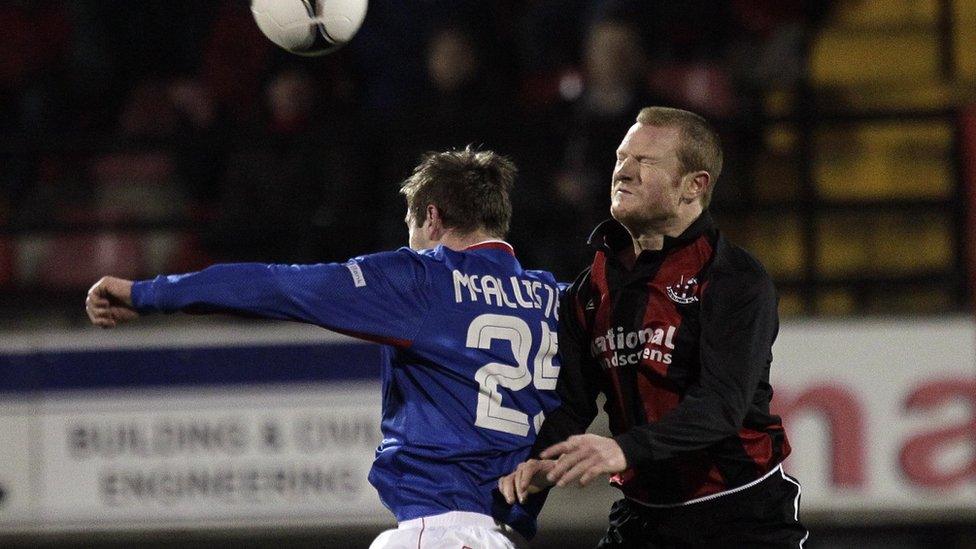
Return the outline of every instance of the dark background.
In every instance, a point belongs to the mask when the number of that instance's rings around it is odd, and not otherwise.
[[[280,51],[258,33],[245,1],[6,0],[0,6],[0,320],[14,328],[31,322],[16,311],[30,301],[36,325],[83,323],[77,296],[104,272],[133,278],[194,269],[216,261],[311,262],[336,260],[405,244],[404,204],[395,189],[424,152],[474,144],[510,155],[520,166],[511,239],[525,265],[548,268],[569,281],[585,262],[584,240],[595,223],[604,218],[614,149],[641,105],[660,104],[696,110],[711,119],[722,133],[727,160],[712,207],[728,234],[763,260],[779,285],[783,315],[939,314],[968,308],[967,171],[973,156],[971,101],[975,67],[972,1],[817,2],[798,0],[735,0],[667,2],[572,0],[373,0],[360,33],[340,52],[308,59]]]
[[[303,58],[278,50],[259,33],[243,0],[2,0],[0,15],[0,328],[83,326],[83,292],[103,273],[135,278],[192,270],[217,261],[324,262],[405,245],[404,204],[396,190],[424,151],[475,145],[508,154],[520,168],[511,241],[525,266],[549,269],[569,281],[587,260],[583,244],[592,226],[605,217],[614,149],[641,106],[657,104],[691,109],[708,117],[721,132],[727,158],[712,208],[724,231],[763,261],[777,282],[782,317],[913,316],[968,312],[971,302],[972,190],[976,177],[976,3],[971,0],[885,1],[733,0],[644,1],[578,0],[373,0],[361,31],[346,48],[322,58]],[[821,516],[810,547],[974,547],[970,523],[884,527]],[[183,533],[179,547],[280,546],[281,533]],[[33,545],[173,546],[169,537],[136,534],[84,540],[55,536],[7,541]],[[287,533],[287,546],[364,546],[375,532],[327,531]],[[591,546],[594,532],[544,532],[537,546]]]

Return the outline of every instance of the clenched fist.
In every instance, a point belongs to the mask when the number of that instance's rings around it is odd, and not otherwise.
[[[86,299],[86,312],[92,323],[97,326],[104,328],[113,328],[119,323],[136,319],[139,315],[132,306],[131,292],[133,281],[109,276],[104,276],[89,289]]]

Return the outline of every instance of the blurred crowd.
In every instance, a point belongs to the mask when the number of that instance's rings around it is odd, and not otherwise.
[[[749,201],[750,172],[761,137],[764,97],[771,89],[792,87],[801,76],[803,39],[823,10],[823,3],[800,0],[698,0],[654,2],[640,0],[372,0],[364,26],[354,40],[335,55],[307,59],[278,50],[258,32],[244,0],[71,0],[8,0],[0,4],[0,224],[8,235],[67,227],[182,228],[192,239],[171,244],[182,251],[183,261],[152,266],[171,270],[211,261],[307,262],[340,260],[353,255],[406,244],[402,199],[395,190],[424,152],[473,144],[510,155],[519,167],[512,240],[525,265],[550,268],[565,280],[584,264],[582,245],[592,225],[606,216],[609,180],[616,146],[641,106],[660,104],[689,108],[713,119],[723,136],[729,163],[716,192],[715,205]]]

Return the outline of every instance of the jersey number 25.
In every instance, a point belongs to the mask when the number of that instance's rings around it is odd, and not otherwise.
[[[476,371],[475,380],[479,385],[479,391],[475,426],[527,437],[530,426],[528,415],[517,409],[503,406],[499,386],[514,391],[522,390],[532,383],[537,390],[554,390],[560,368],[552,363],[558,347],[557,334],[550,330],[546,322],[541,321],[541,341],[534,360],[532,373],[528,368],[529,355],[532,344],[532,335],[529,325],[522,319],[514,316],[493,314],[484,314],[475,318],[468,328],[466,345],[470,348],[490,349],[493,340],[509,341],[517,365],[513,366],[496,362],[487,363]],[[545,415],[541,411],[533,417],[533,425],[538,432]]]

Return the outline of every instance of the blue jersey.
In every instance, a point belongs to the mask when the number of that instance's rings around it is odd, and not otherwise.
[[[163,311],[212,312],[225,311],[310,323],[384,344],[382,438],[369,478],[385,504],[400,521],[452,511],[476,512],[494,516],[531,539],[541,501],[509,507],[493,492],[498,480],[527,458],[546,411],[556,408],[558,286],[550,272],[523,270],[507,243],[488,242],[457,252],[443,246],[417,253],[407,248],[355,258],[344,264],[288,265],[241,264],[217,265],[196,273],[166,276],[133,284],[132,303],[141,312]]]

